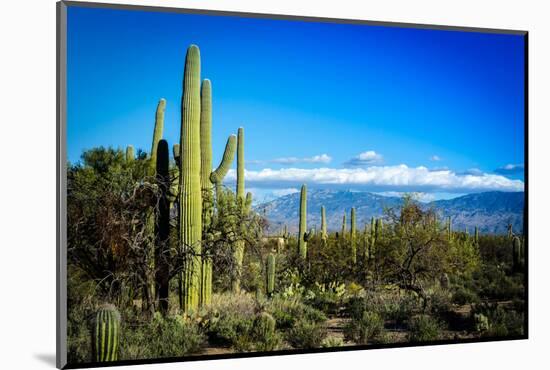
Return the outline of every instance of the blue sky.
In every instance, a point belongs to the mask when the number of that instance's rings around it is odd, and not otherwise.
[[[149,151],[156,104],[161,97],[167,99],[165,137],[171,145],[179,141],[181,85],[186,47],[196,43],[201,51],[202,77],[211,79],[213,88],[213,145],[215,164],[221,156],[227,137],[243,125],[246,137],[247,184],[260,198],[292,192],[303,182],[313,187],[366,190],[389,194],[420,191],[426,200],[488,190],[518,191],[523,189],[524,137],[524,41],[522,36],[368,26],[136,11],[68,7],[68,160],[76,163],[84,149],[100,145],[124,148],[129,144]],[[228,177],[230,184],[234,177],[233,170]]]

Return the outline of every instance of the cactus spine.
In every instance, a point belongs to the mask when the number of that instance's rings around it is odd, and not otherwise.
[[[160,140],[157,147],[156,162],[156,179],[159,192],[159,196],[155,213],[155,267],[156,294],[158,298],[160,311],[165,314],[168,310],[169,292],[169,265],[167,261],[169,254],[170,213],[170,203],[169,196],[170,186],[169,163],[169,152],[167,140]]]
[[[134,161],[135,154],[134,153],[134,148],[132,145],[128,145],[126,149],[126,160],[127,162],[131,162]]]
[[[152,145],[150,155],[150,160],[151,166],[154,170],[157,162],[157,149],[159,141],[163,138],[164,120],[164,115],[166,103],[166,99],[161,98],[157,106],[155,118],[155,123],[153,137]]]
[[[307,230],[307,188],[304,183],[301,188],[300,198],[299,221],[298,244],[299,252],[301,259],[306,259],[307,255],[307,241],[308,237]]]
[[[326,215],[326,211],[324,206],[322,206],[321,209],[321,238],[323,242],[326,242],[327,240],[327,234]]]
[[[356,234],[356,212],[355,208],[351,209],[350,223],[351,221],[350,232],[350,242],[351,246],[352,260],[353,264],[356,264],[357,260],[357,255]]]
[[[95,317],[94,324],[94,328],[92,332],[92,343],[93,355],[95,362],[101,362],[116,361],[118,358],[118,349],[120,326],[120,315],[114,306],[106,305],[98,310]]]
[[[237,139],[237,178],[236,191],[237,201],[243,212],[245,212],[246,202],[245,194],[244,171],[244,128],[240,127],[238,130]],[[242,269],[242,264],[244,256],[244,251],[245,247],[244,240],[239,240],[235,242],[234,257],[237,272],[232,283],[232,288],[233,292],[240,292],[240,284]]]
[[[276,263],[276,259],[275,254],[271,253],[267,255],[266,277],[267,275],[266,288],[266,292],[269,297],[273,294],[275,287],[275,279]]]
[[[187,51],[183,84],[183,88],[180,148],[179,195],[179,224],[180,246],[185,250],[184,261],[184,267],[181,280],[182,284],[180,301],[182,305],[182,309],[186,312],[197,308],[199,303],[201,263],[202,213],[202,200],[200,176],[201,157],[200,142],[200,51],[196,45],[191,45]]]

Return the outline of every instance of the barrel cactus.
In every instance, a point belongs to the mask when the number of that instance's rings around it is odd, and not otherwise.
[[[105,305],[98,310],[93,321],[92,340],[92,346],[93,358],[95,362],[102,362],[117,361],[118,357],[119,338],[120,328],[120,314],[113,305]]]

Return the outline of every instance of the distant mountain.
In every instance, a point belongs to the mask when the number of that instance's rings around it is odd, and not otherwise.
[[[471,233],[475,226],[479,227],[481,233],[494,233],[501,234],[507,232],[507,225],[511,223],[514,230],[521,231],[523,226],[524,192],[485,192],[471,194],[448,200],[442,200],[421,204],[425,209],[431,208],[435,209],[441,219],[451,216],[454,230],[463,230],[467,228]],[[372,217],[382,217],[385,208],[396,208],[402,204],[402,199],[397,197],[389,197],[366,192],[327,190],[308,190],[308,227],[320,229],[320,212],[321,206],[325,206],[329,231],[340,231],[343,216],[345,212],[349,229],[350,208],[355,207],[357,216],[357,228],[363,228],[365,223],[369,223]],[[268,219],[270,223],[270,233],[276,233],[286,224],[290,233],[297,232],[300,193],[293,193],[259,205],[255,207],[256,211]]]

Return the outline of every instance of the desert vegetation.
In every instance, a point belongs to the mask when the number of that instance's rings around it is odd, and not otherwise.
[[[68,164],[68,362],[81,363],[227,353],[402,343],[429,343],[444,340],[515,337],[523,335],[525,328],[525,237],[510,228],[506,236],[454,230],[451,218],[440,219],[436,211],[422,208],[412,196],[405,196],[400,207],[387,209],[382,216],[359,226],[355,207],[342,216],[341,230],[328,231],[325,209],[307,210],[307,183],[301,187],[298,234],[290,234],[284,226],[277,234],[266,232],[270,222],[252,208],[252,195],[245,189],[245,130],[241,127],[228,138],[220,165],[212,169],[212,85],[208,79],[201,80],[199,48],[193,44],[187,51],[183,81],[180,141],[172,144],[163,139],[165,100],[158,101],[150,151],[96,147],[83,152],[80,163]],[[235,190],[223,182],[236,157],[237,177]],[[321,213],[321,225],[308,225],[307,214],[312,211]]]

